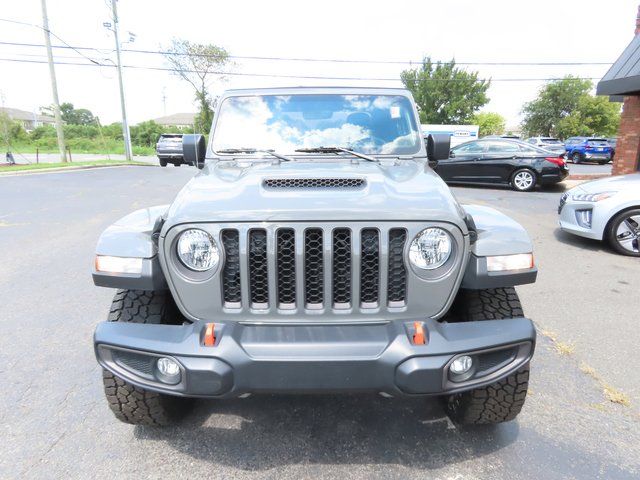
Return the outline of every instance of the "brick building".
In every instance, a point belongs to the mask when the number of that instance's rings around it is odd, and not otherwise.
[[[617,175],[635,172],[640,170],[640,8],[639,6],[636,20],[635,37],[597,85],[597,95],[609,95],[614,100],[623,100],[623,108],[618,135],[618,139],[612,174]]]

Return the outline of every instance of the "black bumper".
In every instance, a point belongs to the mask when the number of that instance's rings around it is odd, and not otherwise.
[[[131,383],[150,390],[182,396],[207,397],[231,397],[253,392],[345,392],[368,391],[383,392],[393,395],[430,395],[459,392],[494,382],[508,375],[528,361],[533,354],[536,334],[532,322],[524,317],[504,320],[458,323],[441,323],[431,320],[424,321],[426,344],[417,346],[411,342],[413,322],[395,322],[360,325],[250,325],[232,322],[215,324],[216,341],[213,347],[203,346],[204,324],[197,323],[179,326],[108,322],[99,324],[94,337],[96,356],[101,365]],[[181,364],[181,381],[175,385],[164,384],[155,373],[155,362],[159,356],[169,356]],[[454,382],[450,379],[448,368],[453,359],[460,354],[470,354],[474,359],[475,373],[463,381]]]

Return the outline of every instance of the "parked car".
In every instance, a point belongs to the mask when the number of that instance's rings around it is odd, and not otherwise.
[[[168,163],[171,163],[177,167],[184,163],[182,137],[183,139],[183,134],[175,134],[161,134],[156,145],[156,153],[159,159],[159,162],[162,167],[166,167]]]
[[[640,257],[640,172],[628,175],[608,177],[579,185],[562,195],[558,209],[560,226],[564,231],[587,238],[606,241],[619,253],[636,257]]]
[[[615,137],[614,137],[606,139],[611,147],[611,161],[615,160],[614,159],[617,146],[617,138]]]
[[[557,183],[565,179],[569,171],[565,161],[562,155],[555,156],[548,151],[523,142],[505,139],[483,139],[465,143],[452,149],[448,159],[439,161],[435,169],[445,182],[453,184],[481,184],[510,186],[517,191],[529,191],[534,189],[537,185],[544,186]]]
[[[548,137],[531,137],[526,140],[526,142],[533,145],[557,154],[565,154],[565,147],[564,143],[560,140],[556,138]]]
[[[202,169],[176,196],[173,204],[136,211],[107,229],[99,239],[93,277],[96,285],[117,288],[108,319],[97,326],[94,337],[95,352],[103,373],[105,397],[117,419],[134,424],[161,425],[189,412],[188,397],[229,398],[264,392],[369,392],[393,397],[442,396],[445,411],[459,424],[487,424],[513,420],[524,405],[536,335],[533,323],[524,316],[514,285],[535,282],[536,274],[530,238],[520,224],[487,206],[460,205],[445,184],[426,163],[448,157],[450,136],[433,134],[427,145],[422,141],[417,109],[409,91],[403,89],[301,88],[226,91],[217,104],[208,149],[202,135],[183,136],[185,158]]]
[[[574,164],[578,164],[584,161],[591,161],[596,162],[602,165],[608,163],[612,158],[612,150],[606,138],[584,137],[570,137],[565,142],[565,148],[567,159],[571,159]]]
[[[505,139],[516,140],[520,140],[520,136],[511,134],[504,134],[502,135],[488,135],[481,138],[486,139]]]

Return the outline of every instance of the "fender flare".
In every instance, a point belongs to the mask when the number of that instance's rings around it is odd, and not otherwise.
[[[142,259],[142,270],[140,274],[120,273],[112,273],[97,271],[94,264],[92,275],[95,285],[113,288],[118,288],[142,290],[163,290],[168,288],[158,257],[157,237],[169,205],[160,205],[134,211],[118,220],[110,226],[101,234],[96,247],[96,256],[106,256],[136,258]]]

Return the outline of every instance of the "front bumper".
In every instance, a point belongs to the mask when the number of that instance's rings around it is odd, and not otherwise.
[[[442,323],[429,319],[421,322],[424,326],[426,341],[424,345],[416,345],[411,341],[414,322],[388,322],[364,324],[246,324],[239,322],[219,323],[215,325],[215,346],[203,346],[205,324],[199,322],[179,326],[108,322],[99,323],[94,336],[95,351],[99,364],[135,385],[158,392],[182,396],[223,398],[258,392],[345,392],[366,391],[381,392],[393,395],[433,395],[458,392],[489,384],[507,376],[528,361],[533,354],[536,334],[532,322],[525,318],[458,323]],[[163,383],[155,373],[155,363],[160,356],[169,356],[180,364],[181,374],[180,381],[174,385]],[[473,374],[452,382],[448,369],[452,361],[461,354],[469,354],[475,359]]]
[[[559,225],[562,230],[583,237],[598,240],[602,240],[601,228],[598,228],[599,218],[595,213],[596,203],[583,201],[575,201],[570,198],[568,194],[564,194],[561,198],[558,209],[559,219]]]

